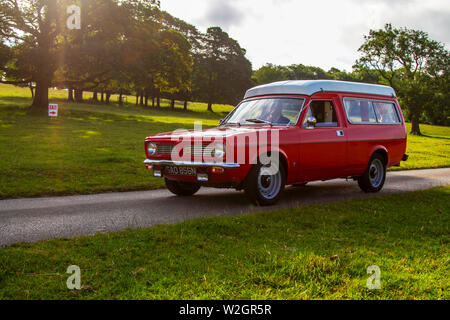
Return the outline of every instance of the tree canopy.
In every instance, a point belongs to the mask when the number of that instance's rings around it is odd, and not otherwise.
[[[38,109],[48,108],[48,88],[55,86],[69,89],[69,99],[82,100],[84,91],[105,94],[108,102],[110,94],[119,93],[121,100],[123,94],[135,94],[139,103],[147,105],[149,97],[159,105],[159,98],[207,101],[211,111],[213,103],[235,103],[251,84],[251,64],[245,57],[245,50],[218,27],[208,29],[204,35],[193,26],[159,9],[159,1],[152,0],[6,0],[0,3],[0,39],[7,39],[0,42],[0,81],[19,85],[34,84],[36,92],[32,106]],[[67,8],[73,4],[80,8],[81,23],[80,28],[71,29],[66,26],[68,15]]]
[[[174,107],[174,99],[187,101],[194,100],[207,103],[210,111],[214,103],[236,104],[251,85],[291,79],[329,79],[388,84],[396,90],[407,117],[412,123],[412,133],[420,134],[419,121],[450,125],[450,106],[449,87],[450,54],[441,43],[430,39],[426,32],[402,28],[395,28],[388,24],[383,29],[370,31],[359,50],[361,55],[351,72],[332,68],[326,71],[318,67],[299,64],[284,66],[267,64],[253,72],[250,61],[246,57],[246,50],[219,27],[211,27],[204,33],[186,22],[160,10],[158,0],[3,0],[0,4],[0,82],[21,85],[29,85],[33,94],[33,108],[40,110],[48,108],[48,87],[68,88],[68,100],[83,101],[83,91],[94,92],[93,99],[98,100],[97,92],[101,94],[101,100],[108,103],[111,94],[119,94],[119,104],[124,95],[135,94],[137,103],[147,106],[150,99],[153,106],[159,107],[161,98],[171,99]],[[80,29],[67,28],[68,8],[74,5],[80,8]]]
[[[327,71],[317,67],[299,64],[286,66],[267,64],[255,71],[253,75],[253,80],[256,84],[260,84],[284,80],[304,80],[327,79],[385,84],[393,87],[396,91],[407,118],[412,122],[412,134],[420,134],[419,122],[423,121],[435,124],[450,125],[450,80],[449,76],[450,62],[449,51],[440,43],[430,39],[426,32],[403,28],[397,29],[388,24],[383,29],[370,31],[359,50],[361,57],[356,62],[351,72],[342,71],[336,68],[332,68]]]
[[[421,135],[419,121],[425,110],[432,115],[433,109],[440,106],[448,109],[443,112],[448,114],[449,88],[448,82],[449,77],[450,54],[442,44],[429,38],[428,34],[422,31],[403,28],[396,29],[390,24],[386,24],[384,29],[372,30],[365,38],[364,44],[360,47],[361,57],[356,64],[356,68],[376,70],[383,81],[395,89],[407,110],[407,115],[412,124],[412,129],[411,133]]]

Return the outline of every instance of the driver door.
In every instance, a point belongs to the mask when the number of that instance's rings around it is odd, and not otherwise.
[[[347,140],[346,129],[342,112],[342,107],[337,97],[328,97],[326,98],[313,98],[308,106],[302,121],[300,132],[300,164],[299,181],[306,181],[323,180],[341,177],[345,176],[346,167]],[[315,126],[309,126],[307,121],[309,117],[314,117],[317,121]]]

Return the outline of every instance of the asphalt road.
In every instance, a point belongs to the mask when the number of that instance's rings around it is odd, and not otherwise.
[[[376,195],[362,193],[354,181],[337,180],[311,183],[304,187],[288,187],[279,205],[268,208],[260,208],[250,205],[243,193],[232,190],[203,188],[195,197],[181,198],[172,195],[166,190],[113,193],[77,196],[4,200],[0,201],[0,245],[6,245],[18,242],[31,242],[55,238],[62,238],[135,228],[148,227],[160,224],[178,222],[183,220],[209,216],[227,216],[243,214],[251,212],[303,205],[369,197],[380,195],[421,190],[439,186],[450,185],[450,168],[437,169],[389,172],[384,189]]]

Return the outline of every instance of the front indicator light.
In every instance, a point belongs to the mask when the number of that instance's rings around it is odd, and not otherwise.
[[[223,174],[225,170],[223,168],[219,167],[213,167],[211,170],[212,173],[217,174]]]

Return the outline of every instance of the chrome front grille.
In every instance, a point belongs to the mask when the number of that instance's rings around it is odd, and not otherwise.
[[[205,154],[205,150],[207,147],[208,146],[193,145],[191,151],[192,155],[195,156],[204,156]]]
[[[162,145],[157,145],[156,151],[156,155],[171,155],[175,147],[175,145],[164,145],[160,144]],[[205,150],[209,146],[205,145],[204,146],[198,145],[191,145],[191,155],[195,157],[196,156],[204,156],[205,154]]]
[[[156,154],[159,155],[171,155],[174,147],[174,145],[157,145]]]

